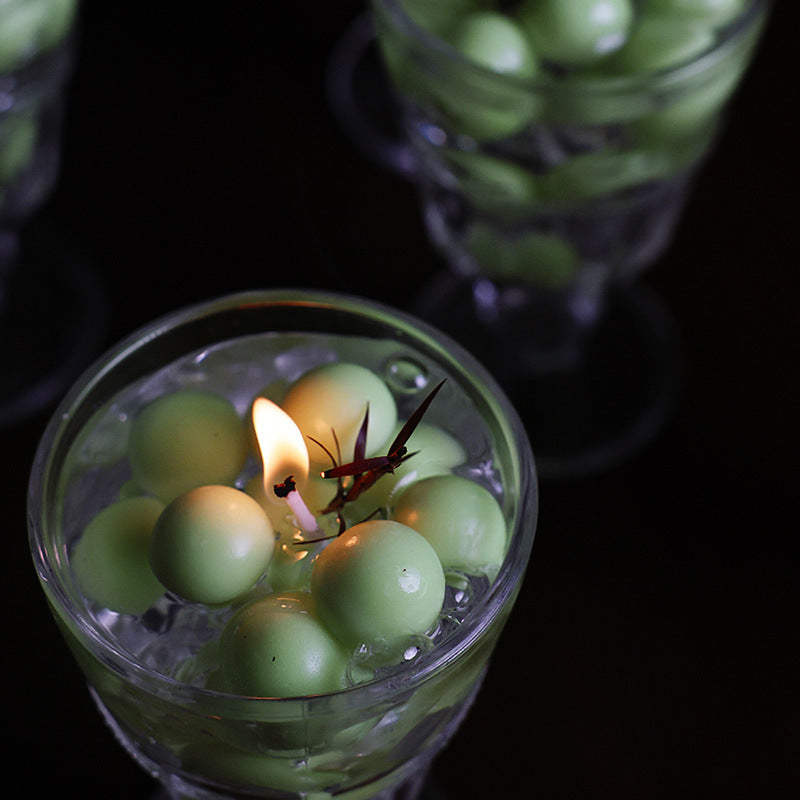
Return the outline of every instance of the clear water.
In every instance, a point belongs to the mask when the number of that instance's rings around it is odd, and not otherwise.
[[[126,449],[132,421],[141,407],[164,393],[190,388],[214,391],[227,397],[244,417],[254,397],[265,387],[282,381],[288,384],[312,367],[342,359],[360,363],[383,377],[396,399],[400,420],[406,419],[444,375],[434,366],[394,342],[318,335],[263,335],[226,342],[182,359],[130,386],[99,411],[71,450],[66,476],[63,522],[68,552],[93,516],[128,491],[130,478]],[[141,616],[115,613],[86,600],[89,617],[124,650],[152,670],[194,685],[207,685],[217,669],[214,644],[235,606],[211,608],[166,594]],[[503,505],[503,476],[497,471],[490,431],[460,386],[452,379],[446,382],[424,419],[443,428],[460,440],[468,459],[457,471],[489,488]],[[490,585],[490,576],[449,573],[445,602],[435,628],[428,635],[410,637],[391,653],[362,650],[353,653],[350,674],[365,678],[365,668],[376,673],[399,668],[446,639],[463,621]],[[236,483],[241,488],[260,466],[251,456]],[[253,592],[271,590],[264,576]],[[309,571],[314,556],[325,544],[318,544],[307,559]],[[334,518],[320,521],[334,532]]]

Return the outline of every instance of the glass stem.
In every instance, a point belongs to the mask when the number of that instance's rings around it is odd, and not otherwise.
[[[476,315],[489,337],[500,344],[496,353],[497,365],[539,373],[558,372],[574,369],[583,357],[584,344],[603,312],[607,281],[593,281],[589,283],[573,285],[563,290],[549,290],[521,284],[503,285],[481,277],[473,283],[472,297]]]

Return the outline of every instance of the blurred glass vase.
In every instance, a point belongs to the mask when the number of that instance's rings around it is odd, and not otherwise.
[[[538,398],[535,417],[542,420],[542,431],[530,431],[543,472],[581,471],[604,464],[640,443],[646,430],[652,431],[670,381],[670,333],[662,312],[633,288],[631,280],[665,253],[680,219],[693,177],[713,147],[725,109],[751,59],[769,11],[769,0],[575,0],[527,0],[511,3],[448,0],[433,7],[418,0],[371,0],[371,20],[389,80],[385,90],[396,97],[403,146],[377,148],[378,135],[363,118],[339,116],[372,153],[397,155],[384,164],[413,179],[419,188],[423,218],[432,244],[448,265],[448,278],[425,291],[417,312],[457,337],[495,370],[519,405],[521,395]],[[651,385],[626,393],[614,375]],[[614,420],[597,413],[603,406],[615,406]],[[644,342],[641,354],[631,356],[629,342]],[[341,74],[331,85],[345,86]]]
[[[59,176],[64,105],[68,83],[73,71],[79,0],[3,0],[0,4],[0,335],[15,346],[0,350],[0,427],[7,426],[51,403],[85,363],[99,337],[102,306],[96,282],[80,262],[51,231],[26,234],[26,226],[51,196]]]

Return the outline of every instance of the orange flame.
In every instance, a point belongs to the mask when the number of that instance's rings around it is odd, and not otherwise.
[[[309,459],[308,450],[302,433],[290,416],[276,404],[266,398],[260,397],[254,401],[252,414],[253,424],[261,455],[263,467],[263,478],[265,493],[271,502],[280,503],[273,490],[274,485],[283,482],[288,476],[292,475],[298,486],[302,487],[307,481],[309,470]]]

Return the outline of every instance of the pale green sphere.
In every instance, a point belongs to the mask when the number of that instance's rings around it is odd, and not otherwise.
[[[717,27],[721,27],[731,22],[739,16],[749,4],[748,0],[645,0],[641,12],[647,15],[673,15],[677,18],[692,19],[705,22]]]
[[[166,588],[189,601],[214,605],[227,603],[250,589],[267,569],[274,552],[275,538],[269,519],[257,501],[242,491],[231,487],[210,485],[195,488],[173,500],[160,515],[152,535],[150,561],[154,572]]]
[[[28,0],[30,2],[0,3],[0,73],[11,71],[36,55],[39,49],[39,41],[47,23],[49,8],[48,0]]]
[[[516,267],[516,278],[549,290],[561,290],[570,285],[577,275],[581,264],[581,257],[575,245],[559,234],[549,232],[531,231],[521,236],[513,242]]]
[[[537,53],[542,57],[564,66],[582,66],[597,60],[618,49],[625,43],[634,17],[631,0],[526,0],[517,12],[517,20]]]
[[[483,11],[464,16],[452,29],[448,38],[452,45],[462,54],[473,61],[498,73],[525,76],[532,76],[537,70],[536,60],[527,42],[515,22],[502,14],[490,11]]]
[[[85,528],[71,555],[72,568],[83,593],[99,605],[116,612],[138,615],[146,611],[164,594],[164,588],[154,574],[149,562],[149,554],[152,532],[165,504],[152,497],[133,497],[118,501],[99,512]]]
[[[465,477],[454,475],[442,475],[426,478],[409,486],[399,497],[393,515],[394,519],[416,530],[433,546],[444,568],[474,573],[499,566],[505,555],[507,537],[505,520],[497,500],[485,487]]]
[[[577,274],[581,263],[580,255],[574,245],[556,233],[533,231],[513,238],[498,231],[496,227],[484,222],[478,221],[468,227],[464,245],[476,261],[482,273],[489,277],[529,283],[548,290],[559,290],[569,285]]]
[[[75,20],[79,0],[48,0],[47,20],[41,36],[41,47],[45,49],[55,46],[67,35]]]
[[[132,422],[128,454],[133,479],[146,490],[166,502],[195,487],[214,484],[232,485],[245,463],[248,447],[246,429],[232,404],[227,399],[208,391],[182,390],[161,396],[145,407]]]
[[[310,437],[322,443],[336,458],[337,454],[336,439],[340,446],[342,463],[353,460],[357,438],[368,408],[369,416],[366,444],[366,454],[375,454],[388,445],[397,420],[397,408],[392,394],[381,378],[365,367],[353,363],[337,362],[318,367],[301,376],[288,390],[281,406],[293,420],[307,439],[310,460],[318,469],[328,469],[334,465],[323,449],[306,437]],[[334,440],[332,428],[337,436]]]
[[[614,53],[602,64],[604,72],[614,74],[629,74],[655,72],[672,68],[691,61],[710,48],[715,40],[713,30],[707,25],[666,16],[643,17],[633,29],[630,36],[624,46]]]
[[[528,79],[535,76],[539,69],[537,58],[528,41],[514,21],[499,12],[484,11],[464,16],[448,33],[447,41],[462,55],[479,67],[497,73],[497,80],[493,81],[477,70],[468,70],[458,63],[452,63],[432,88],[437,99],[453,122],[456,131],[483,140],[503,138],[517,133],[526,127],[535,116],[539,104],[522,85],[506,85],[505,77]]]
[[[17,116],[0,123],[0,186],[12,183],[29,164],[34,156],[38,132],[37,124],[34,118],[29,116]]]
[[[223,670],[230,685],[236,692],[246,695],[268,697],[296,697],[321,694],[339,690],[345,687],[347,653],[315,616],[312,595],[304,592],[283,592],[264,596],[239,610],[225,627],[219,644]]]
[[[429,0],[401,0],[400,4],[409,17],[419,26],[432,33],[441,34],[457,23],[465,14],[479,10],[481,0],[437,0],[433,3]]]
[[[319,617],[337,639],[352,647],[379,643],[393,646],[407,636],[426,633],[435,623],[442,607],[445,585],[443,569],[434,549],[423,536],[408,526],[392,520],[372,520],[355,525],[330,543],[317,558],[311,575],[311,592],[315,599]]]
[[[317,800],[326,800],[332,796],[323,790],[327,787],[346,780],[346,773],[329,770],[310,768],[306,760],[278,756],[254,750],[242,750],[217,739],[194,743],[181,751],[181,764],[191,774],[198,774],[226,784],[263,787],[270,792],[284,792]],[[297,729],[302,724],[298,722],[293,724],[287,723],[287,728]]]
[[[11,71],[36,58],[38,54],[48,50],[57,44],[66,36],[74,20],[78,0],[0,0],[0,73]]]
[[[507,159],[499,158],[479,152],[452,151],[447,154],[450,168],[460,190],[472,205],[478,209],[501,215],[508,218],[530,212],[537,198],[535,178],[530,171]]]
[[[554,204],[567,206],[625,191],[649,182],[666,178],[675,172],[676,167],[672,159],[661,150],[631,149],[613,152],[581,153],[563,162],[542,177],[540,184],[543,197]]]

